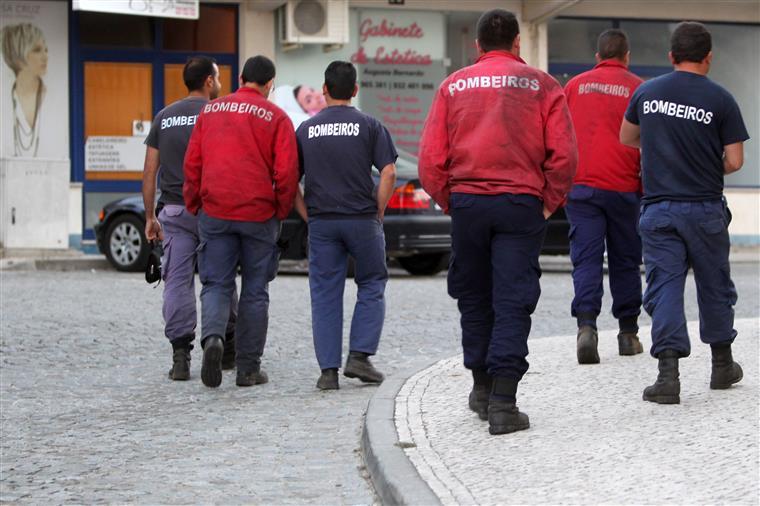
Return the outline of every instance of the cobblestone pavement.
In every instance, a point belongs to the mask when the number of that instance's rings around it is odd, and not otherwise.
[[[111,272],[1,272],[0,278],[0,420],[3,426],[0,447],[0,502],[152,503],[367,504],[376,501],[359,453],[361,418],[375,389],[344,379],[338,392],[318,393],[314,386],[318,372],[311,341],[308,283],[304,276],[279,276],[271,285],[270,334],[263,365],[271,383],[243,390],[234,386],[234,372],[225,373],[222,386],[214,391],[200,384],[200,349],[194,350],[191,382],[170,382],[166,376],[172,353],[163,335],[160,309],[161,287],[152,290],[139,275]],[[459,351],[456,303],[446,296],[445,277],[413,278],[397,273],[388,284],[388,314],[383,340],[375,362],[387,375],[450,356]],[[572,285],[568,274],[547,274],[542,278],[543,292],[532,331],[534,338],[571,333],[574,323],[568,316]],[[740,294],[737,315],[757,316],[758,264],[735,266],[734,271]],[[355,290],[350,282],[346,291],[346,334]],[[688,318],[695,319],[693,283],[689,283]],[[607,313],[599,323],[610,328],[615,323]]]
[[[396,423],[400,443],[416,468],[443,504],[758,504],[758,345],[760,318],[738,320],[734,355],[744,368],[744,380],[727,391],[709,391],[710,347],[696,342],[691,357],[681,361],[681,406],[662,406],[641,401],[641,391],[656,377],[656,363],[650,356],[618,357],[614,330],[600,334],[601,366],[579,366],[565,336],[538,340],[532,346],[532,365],[518,392],[520,408],[531,416],[530,430],[496,437],[488,435],[488,426],[466,407],[471,379],[461,365],[461,355],[446,359],[410,377],[396,397]],[[698,337],[698,322],[689,325],[690,334]],[[649,327],[641,332],[646,345],[650,344]]]

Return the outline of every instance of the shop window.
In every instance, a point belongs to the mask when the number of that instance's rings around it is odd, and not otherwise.
[[[185,64],[166,64],[164,67],[164,104],[169,105],[171,103],[187,96],[188,92],[183,80],[182,73]],[[220,96],[228,95],[232,89],[232,68],[228,65],[218,65],[219,69],[219,77],[221,84],[221,91]]]
[[[608,20],[568,19],[553,19],[548,26],[548,59],[552,63],[595,64],[595,56],[598,36],[606,29],[612,28],[612,22]]]
[[[164,50],[185,51],[196,51],[214,53],[236,53],[237,34],[236,6],[222,6],[200,5],[200,16],[198,20],[165,19],[163,30],[163,46]]]
[[[662,66],[667,67],[671,66],[668,56],[670,45],[670,37],[677,23],[650,21],[620,21],[620,28],[628,35],[631,53],[631,65],[642,66]]]
[[[760,46],[760,25],[707,24],[707,28],[711,32],[713,44],[713,58],[709,77],[727,89],[735,98],[740,108],[750,138],[744,145],[745,161],[743,169],[726,178],[726,186],[747,186],[756,188],[760,187],[760,94],[758,94],[758,82],[760,82],[760,61],[757,57],[757,51]]]
[[[154,47],[154,23],[152,18],[143,16],[135,16],[82,11],[78,13],[79,22],[80,42],[83,46],[97,47],[112,47],[150,49]]]
[[[84,135],[86,144],[90,137],[117,137],[122,139],[117,144],[129,143],[129,150],[137,149],[143,150],[141,137],[133,136],[135,121],[150,121],[152,117],[152,64],[146,63],[95,62],[84,62],[84,101],[85,123]],[[116,163],[114,167],[92,169],[86,162],[86,179],[91,180],[140,180],[142,165],[142,155],[138,154],[127,161]],[[116,156],[108,153],[109,157]]]

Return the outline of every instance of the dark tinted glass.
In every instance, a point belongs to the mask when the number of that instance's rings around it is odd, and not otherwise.
[[[163,48],[167,50],[184,51],[195,51],[211,53],[236,53],[237,27],[236,16],[237,6],[223,6],[201,5],[199,20],[164,19],[163,40]]]
[[[80,43],[85,46],[98,47],[113,47],[151,49],[154,44],[154,22],[152,18],[143,16],[123,15],[82,11],[78,13],[79,21]]]

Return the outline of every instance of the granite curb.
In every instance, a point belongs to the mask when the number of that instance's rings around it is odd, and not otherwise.
[[[395,399],[400,390],[409,378],[439,361],[420,363],[406,372],[385,380],[369,401],[363,425],[361,450],[364,460],[377,494],[384,505],[437,505],[441,502],[420,475],[404,451],[404,445],[399,440],[395,422]]]

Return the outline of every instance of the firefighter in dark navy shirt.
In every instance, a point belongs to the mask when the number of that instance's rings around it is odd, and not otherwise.
[[[563,204],[576,169],[577,151],[573,127],[562,88],[550,75],[528,66],[520,57],[519,25],[514,14],[496,8],[481,15],[477,28],[477,44],[481,55],[475,64],[455,72],[444,81],[435,96],[424,128],[420,147],[419,170],[423,187],[452,218],[452,258],[448,274],[448,292],[457,300],[460,313],[465,367],[473,372],[473,384],[468,406],[483,419],[488,419],[490,434],[503,434],[529,428],[529,417],[516,407],[517,386],[528,368],[528,337],[533,312],[540,296],[540,268],[538,260],[546,229],[546,219]]]
[[[609,29],[598,37],[597,66],[575,77],[566,84],[565,90],[578,141],[579,163],[565,210],[570,222],[570,247],[575,295],[571,307],[571,314],[578,320],[577,359],[580,364],[599,364],[597,325],[596,320],[601,310],[603,291],[603,270],[605,246],[608,254],[609,282],[613,301],[612,312],[619,324],[618,345],[620,355],[634,355],[644,351],[637,334],[642,295],[640,267],[641,261],[641,243],[638,232],[638,220],[640,204],[640,158],[638,150],[619,143],[620,124],[631,97],[642,80],[627,70],[630,57],[628,39],[625,33],[617,29]]]
[[[145,232],[147,240],[163,240],[162,275],[164,284],[162,313],[165,321],[165,334],[173,347],[173,365],[168,376],[174,380],[188,380],[190,376],[190,362],[197,321],[195,278],[199,240],[197,218],[185,208],[182,191],[184,179],[183,162],[188,143],[199,113],[209,100],[217,98],[221,87],[218,67],[212,58],[196,56],[189,58],[183,69],[183,78],[189,93],[187,97],[169,105],[157,114],[145,142],[147,146],[142,187],[146,218]],[[231,296],[229,318],[225,334],[226,343],[222,366],[226,370],[234,367],[234,331],[237,312],[237,290]],[[160,184],[159,211],[155,207],[156,180],[160,170]]]
[[[701,23],[683,22],[677,26],[671,37],[670,58],[675,70],[641,85],[632,98],[620,131],[620,141],[630,146],[641,148],[643,196],[640,224],[647,284],[644,296],[644,308],[652,317],[652,356],[658,358],[659,374],[655,383],[644,390],[643,400],[666,404],[680,403],[678,360],[691,354],[684,309],[684,287],[688,270],[692,268],[697,289],[701,340],[711,346],[712,358],[711,389],[726,389],[743,378],[742,368],[732,358],[731,345],[737,334],[733,327],[737,293],[730,276],[728,227],[731,217],[723,193],[724,176],[740,169],[743,164],[743,142],[749,138],[738,105],[730,93],[707,78],[713,56],[710,33]]]
[[[309,224],[309,281],[311,296],[313,337],[317,359],[321,372],[316,386],[323,390],[339,389],[338,372],[342,360],[343,296],[349,255],[354,258],[357,296],[349,337],[349,353],[343,372],[344,376],[370,383],[381,383],[384,378],[369,359],[377,350],[384,322],[385,306],[384,292],[388,276],[385,253],[385,240],[382,224],[385,208],[394,190],[397,153],[388,131],[378,120],[360,112],[349,104],[358,91],[355,68],[350,62],[334,61],[326,68],[323,90],[328,107],[300,125],[297,131],[297,140],[300,166],[304,179],[304,197],[297,196],[296,208]],[[373,164],[380,172],[380,180],[376,189],[372,174]]]

